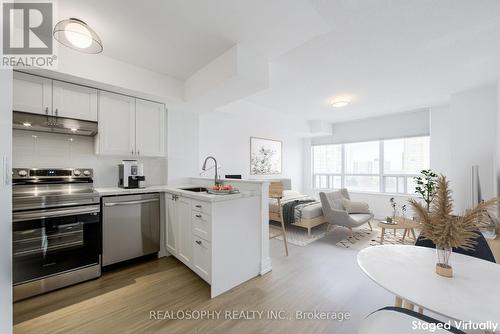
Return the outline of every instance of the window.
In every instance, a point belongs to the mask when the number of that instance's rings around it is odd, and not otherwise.
[[[312,151],[313,163],[315,174],[313,182],[314,182],[314,187],[320,189],[330,189],[341,188],[342,154],[342,145],[322,145],[320,146],[313,146]]]
[[[380,185],[379,172],[380,166],[379,153],[380,146],[379,142],[376,141],[372,142],[367,142],[347,144],[344,145],[345,155],[344,153],[345,173],[345,187],[353,191],[364,191],[375,192],[379,191]]]
[[[313,157],[314,161],[315,171],[319,173],[335,173],[340,174],[341,172],[342,161],[341,158],[342,154],[342,150],[341,145],[323,145],[319,146],[313,146]]]
[[[345,150],[345,158],[346,174],[379,174],[379,142],[374,142],[368,142],[348,144],[344,144]]]
[[[418,174],[422,170],[428,168],[429,164],[429,137],[420,137],[416,138],[408,138],[388,140],[383,141],[384,149],[384,172],[387,174]]]
[[[423,137],[404,138],[378,141],[329,145],[317,145],[312,147],[313,186],[317,189],[336,189],[345,187],[352,191],[396,193],[403,194],[413,194],[415,187],[413,177],[417,176],[421,170],[429,168],[429,136]]]

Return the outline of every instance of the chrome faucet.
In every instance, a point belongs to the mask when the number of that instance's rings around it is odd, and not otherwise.
[[[215,169],[214,184],[214,185],[218,186],[217,185],[221,184],[221,182],[218,176],[218,167],[217,160],[212,156],[207,156],[205,160],[202,167],[202,170],[205,171],[207,170],[207,162],[210,158],[211,159],[214,161],[215,165]]]

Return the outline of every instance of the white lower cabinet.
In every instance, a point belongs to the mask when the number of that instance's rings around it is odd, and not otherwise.
[[[211,278],[211,243],[207,240],[210,240],[210,215],[198,211],[196,205],[202,205],[206,212],[210,212],[210,203],[200,202],[178,195],[166,193],[165,199],[166,217],[166,247],[169,253],[174,256],[186,265],[203,279],[209,283]]]
[[[166,233],[164,237],[168,252],[185,264],[202,279],[210,285],[210,296],[213,298],[259,275],[262,267],[262,228],[268,228],[262,224],[261,201],[261,196],[243,196],[239,198],[217,198],[209,197],[205,200],[201,194],[183,192],[173,189],[166,191]]]
[[[193,270],[202,278],[210,284],[210,270],[211,264],[210,266],[211,258],[211,243],[201,238],[194,236],[193,245],[193,263],[194,267]]]
[[[192,241],[192,233],[191,228],[192,224],[191,219],[191,200],[184,197],[178,196],[176,202],[175,200],[176,205],[175,206],[177,214],[177,218],[179,226],[179,234],[178,259],[182,261],[185,264],[190,267],[192,263],[192,256],[193,252]]]
[[[193,234],[208,241],[211,241],[211,218],[209,215],[199,212],[193,211],[192,214],[192,224]]]
[[[176,217],[176,211],[175,194],[166,193],[165,196],[166,225],[166,238],[165,236],[167,250],[171,255],[176,255],[178,251],[178,245],[179,231],[178,233],[179,226],[178,221]]]

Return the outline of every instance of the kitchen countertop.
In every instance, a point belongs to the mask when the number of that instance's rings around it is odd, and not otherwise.
[[[223,178],[218,179],[223,182],[232,183],[238,183],[257,184],[261,184],[273,182],[276,179],[241,179]],[[212,177],[190,177],[191,180],[195,180],[212,181],[213,183],[214,178]]]
[[[192,185],[169,186],[165,185],[158,185],[148,186],[145,188],[127,189],[116,187],[107,187],[95,188],[94,190],[101,196],[127,195],[134,194],[152,193],[161,192],[166,192],[202,201],[215,202],[233,200],[241,198],[257,196],[257,194],[253,191],[243,191],[237,194],[223,195],[216,195],[205,193],[200,193],[183,190],[179,188],[199,187],[197,185],[190,184]]]

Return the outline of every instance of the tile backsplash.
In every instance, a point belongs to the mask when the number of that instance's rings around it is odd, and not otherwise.
[[[31,131],[13,130],[13,168],[35,168],[50,167],[71,168],[75,167],[82,168],[94,168],[94,182],[96,187],[105,187],[116,186],[118,181],[118,164],[123,160],[131,157],[106,156],[94,155],[94,137],[75,136]],[[144,171],[146,178],[146,185],[151,185],[166,184],[167,176],[167,158],[141,158],[137,159],[144,164]]]

